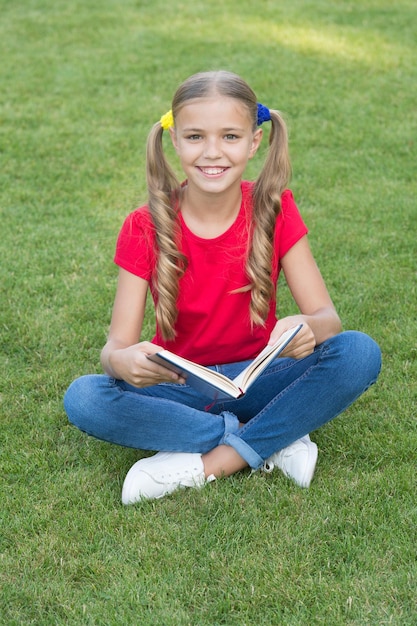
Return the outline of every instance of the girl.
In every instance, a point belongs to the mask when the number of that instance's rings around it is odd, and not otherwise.
[[[65,407],[71,422],[88,434],[120,445],[161,452],[136,462],[126,476],[121,496],[125,505],[147,498],[159,498],[184,486],[199,486],[220,476],[228,476],[248,466],[269,471],[276,466],[301,486],[309,487],[315,468],[318,448],[307,435],[342,412],[376,380],[380,369],[380,350],[373,340],[359,332],[341,332],[341,324],[307,242],[307,230],[287,185],[290,175],[286,128],[280,113],[259,104],[251,88],[238,76],[222,71],[196,74],[179,86],[172,103],[172,110],[153,126],[147,142],[148,203],[128,216],[118,237],[115,259],[119,269],[118,285],[107,343],[102,350],[101,361],[106,375],[84,376],[74,381],[65,395]],[[146,358],[163,348],[234,377],[268,344],[274,343],[284,331],[300,323],[304,325],[282,355],[269,366],[243,398],[211,403],[208,398],[188,386],[183,378]],[[269,150],[259,176],[254,183],[241,180],[249,159],[254,157],[262,140],[262,123],[271,122]],[[276,319],[276,285],[281,268],[301,314]],[[152,342],[140,341],[148,287],[156,308],[156,334]],[[168,131],[187,180],[180,185],[163,154],[163,131]]]

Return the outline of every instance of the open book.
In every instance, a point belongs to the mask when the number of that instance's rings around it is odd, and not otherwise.
[[[167,350],[163,350],[147,357],[151,360],[177,373],[186,379],[186,383],[201,393],[215,400],[227,398],[238,398],[244,395],[249,388],[270,363],[281,353],[301,328],[303,324],[299,325],[284,332],[274,345],[265,347],[261,352],[236,378],[232,380],[222,374],[183,358]]]

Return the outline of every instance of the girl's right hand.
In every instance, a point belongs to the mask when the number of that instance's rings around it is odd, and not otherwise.
[[[165,382],[177,383],[181,384],[185,383],[185,379],[168,369],[149,360],[146,355],[154,354],[163,348],[149,342],[141,342],[125,348],[116,348],[112,349],[108,346],[105,370],[114,378],[123,380],[132,385],[140,388],[154,385]]]

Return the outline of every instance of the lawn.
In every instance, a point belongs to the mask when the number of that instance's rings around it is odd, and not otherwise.
[[[417,20],[414,0],[279,0],[163,3],[159,0],[13,0],[0,0],[0,213],[1,217],[0,394],[2,492],[0,502],[0,625],[302,626],[377,625],[414,626],[417,622],[416,496],[417,192]],[[67,423],[61,398],[72,379],[84,373],[100,372],[99,354],[107,336],[117,272],[112,260],[117,233],[126,214],[145,199],[144,148],[149,127],[167,111],[178,83],[195,71],[218,68],[233,70],[246,78],[264,104],[282,110],[289,125],[293,171],[291,187],[310,231],[310,243],[346,329],[355,328],[371,334],[382,347],[384,366],[379,382],[342,416],[312,435],[319,447],[319,462],[311,489],[301,490],[281,475],[244,472],[200,490],[185,490],[159,501],[124,508],[119,500],[124,474],[143,452],[121,448],[88,438]],[[280,285],[279,314],[294,311],[285,282]],[[143,338],[152,337],[154,317],[149,309]],[[255,177],[263,154],[249,165],[248,177]]]

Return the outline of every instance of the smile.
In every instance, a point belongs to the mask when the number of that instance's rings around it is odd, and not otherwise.
[[[221,174],[227,170],[227,168],[215,167],[199,167],[200,171],[206,175],[212,176]]]

